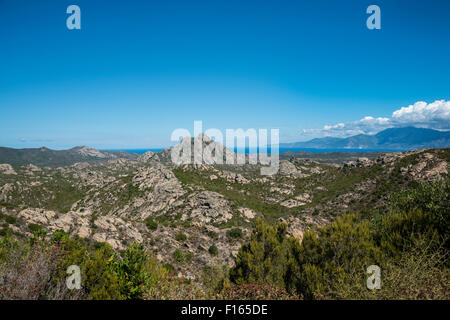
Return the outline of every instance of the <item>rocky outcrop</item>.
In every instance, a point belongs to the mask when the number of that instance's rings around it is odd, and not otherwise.
[[[361,157],[354,161],[345,162],[344,167],[367,167],[371,166],[376,162],[365,157]]]
[[[414,180],[423,181],[430,181],[442,178],[443,177],[448,174],[449,168],[449,163],[446,161],[437,157],[436,155],[429,153],[424,153],[419,156],[416,164],[409,164],[408,166],[400,168],[400,172],[404,175],[409,177]]]
[[[248,208],[240,207],[242,208],[238,208],[238,210],[247,221],[249,221],[253,219],[257,216],[257,213],[254,211]]]
[[[91,213],[87,211],[83,212],[70,212],[63,214],[53,211],[34,208],[28,208],[19,212],[18,217],[24,220],[29,224],[31,223],[43,226],[51,236],[56,230],[61,230],[72,235],[77,235],[83,238],[91,238],[98,242],[106,242],[110,244],[113,249],[124,249],[126,245],[135,241],[139,242],[143,242],[143,238],[140,231],[136,227],[120,218],[103,216],[92,222]]]
[[[219,193],[208,191],[202,191],[191,195],[187,198],[185,210],[181,218],[183,221],[189,219],[203,224],[216,223],[221,223],[229,221],[233,216],[234,212],[231,207],[230,203]]]
[[[17,174],[11,165],[7,164],[0,164],[0,173],[7,175],[17,175]]]
[[[316,174],[321,172],[320,168],[318,167],[309,167],[301,166],[297,167],[295,164],[290,161],[285,160],[281,160],[280,163],[279,170],[279,174],[283,176],[289,176],[297,178],[304,178],[309,176],[312,174]]]
[[[155,166],[148,168],[143,168],[139,169],[136,175],[132,179],[132,184],[142,190],[149,190],[145,198],[143,198],[138,202],[136,207],[140,207],[143,212],[140,216],[141,218],[145,218],[152,213],[165,211],[171,205],[180,197],[185,194],[185,192],[180,183],[173,173],[163,165],[157,163]]]
[[[108,156],[106,155],[100,151],[86,146],[81,146],[83,147],[75,148],[73,149],[78,153],[83,156],[93,157],[100,158],[105,158]],[[116,157],[115,155],[111,155],[111,157]]]
[[[137,160],[141,162],[147,162],[154,161],[158,162],[160,161],[160,157],[159,157],[158,153],[152,152],[153,151],[148,151],[143,154],[139,156]]]
[[[209,165],[214,164],[223,164],[227,163],[227,159],[233,163],[236,163],[236,154],[232,151],[226,148],[220,143],[213,140],[205,134],[201,134],[194,138],[190,137],[186,137],[177,145],[169,149],[170,155],[174,154],[176,158],[171,160],[179,159],[179,163],[174,161],[173,165],[192,164],[205,164]]]
[[[295,199],[289,199],[284,201],[279,204],[283,206],[284,206],[288,208],[292,208],[302,206],[306,204],[311,202],[311,197],[309,194],[305,193],[303,193],[293,198]]]

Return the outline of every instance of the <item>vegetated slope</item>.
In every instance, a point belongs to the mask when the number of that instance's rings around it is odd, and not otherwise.
[[[166,161],[161,161],[161,153],[153,153],[142,156],[137,160],[123,159],[110,160],[92,164],[83,163],[57,168],[42,168],[34,166],[22,166],[0,165],[0,210],[11,221],[2,226],[0,233],[20,238],[33,236],[35,230],[45,229],[47,239],[60,229],[72,236],[77,236],[94,242],[107,243],[115,250],[125,249],[136,241],[154,253],[156,259],[177,275],[199,281],[205,268],[218,266],[233,267],[240,246],[249,240],[255,219],[260,218],[272,224],[282,220],[288,223],[286,233],[301,240],[307,230],[327,225],[348,211],[370,219],[389,211],[389,198],[393,193],[413,187],[422,182],[440,180],[448,174],[450,155],[449,148],[384,154],[373,160],[364,158],[341,165],[321,163],[315,161],[295,158],[280,161],[280,172],[274,176],[260,176],[258,166],[251,165],[235,166],[189,165],[175,166]]]
[[[72,165],[79,162],[98,163],[120,158],[129,159],[137,159],[138,155],[121,151],[116,151],[112,152],[108,151],[99,151],[95,149],[84,146],[80,147],[76,147],[68,150],[53,150],[43,147],[39,148],[19,149],[0,147],[0,163],[10,164],[16,166],[22,166],[30,164],[42,167],[56,167]]]

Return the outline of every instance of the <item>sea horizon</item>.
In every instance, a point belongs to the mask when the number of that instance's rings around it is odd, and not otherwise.
[[[293,148],[279,148],[279,154],[287,152],[294,152],[303,151],[313,153],[320,153],[343,152],[357,152],[361,153],[374,152],[397,152],[408,151],[404,149],[373,149],[369,148],[365,149],[351,148]],[[121,148],[117,149],[102,149],[99,151],[105,151],[114,152],[121,151],[131,153],[139,154],[143,154],[149,151],[156,152],[160,152],[168,148],[131,149]],[[250,152],[249,148],[243,149],[237,149],[235,148],[234,152],[240,154],[245,153],[250,154],[255,152]],[[272,149],[267,148],[267,152],[270,154]]]

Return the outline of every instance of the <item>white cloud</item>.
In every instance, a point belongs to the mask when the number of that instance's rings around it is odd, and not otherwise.
[[[418,125],[429,128],[442,129],[450,129],[450,101],[439,100],[429,104],[425,102],[417,102],[413,105],[407,107],[403,107],[393,113],[392,118],[393,122],[400,124],[402,123]]]
[[[429,104],[425,102],[421,101],[407,107],[403,107],[398,110],[394,111],[391,117],[387,118],[367,116],[360,120],[348,123],[340,123],[333,125],[326,125],[322,128],[316,129],[302,129],[302,136],[317,137],[329,136],[338,137],[346,137],[358,134],[374,134],[387,128],[411,126],[441,130],[450,130],[450,101],[438,100]]]

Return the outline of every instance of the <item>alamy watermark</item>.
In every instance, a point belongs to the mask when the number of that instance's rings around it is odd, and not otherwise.
[[[66,25],[69,30],[80,30],[81,28],[81,10],[79,6],[77,5],[71,5],[67,7],[66,13],[71,15],[66,19]]]
[[[255,165],[259,163],[262,166],[260,171],[262,175],[272,175],[277,173],[279,168],[279,129],[270,129],[270,143],[268,140],[268,129],[248,129],[245,131],[242,129],[226,129],[225,134],[225,144],[223,132],[218,129],[208,129],[203,132],[202,121],[194,121],[194,133],[192,137],[188,129],[181,128],[177,129],[172,132],[171,141],[177,142],[182,139],[180,143],[171,149],[171,159],[173,163],[177,165],[186,164],[213,164],[242,165],[247,162]]]
[[[379,266],[377,265],[370,265],[367,269],[366,273],[370,275],[367,279],[366,284],[368,289],[370,290],[377,289],[381,289],[381,270]]]
[[[66,18],[66,25],[69,30],[81,30],[81,8],[77,5],[69,5],[66,10],[66,13],[71,15]],[[369,30],[381,30],[381,8],[377,5],[369,5],[366,10],[366,14],[370,14],[366,21],[366,25]]]
[[[381,10],[379,6],[375,5],[371,5],[367,8],[366,13],[368,14],[372,14],[367,18],[366,23],[366,25],[369,30],[375,30],[373,29],[380,30],[381,28]]]
[[[79,266],[75,265],[72,265],[68,267],[66,271],[69,276],[66,279],[66,285],[69,290],[72,290],[77,289],[77,290],[81,289],[81,271]]]

